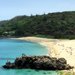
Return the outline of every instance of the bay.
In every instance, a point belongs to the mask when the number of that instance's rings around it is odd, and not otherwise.
[[[1,66],[5,64],[7,61],[7,60],[13,62],[15,61],[13,60],[8,60],[8,58],[14,58],[15,59],[17,57],[23,56],[21,55],[24,54],[28,56],[33,56],[37,55],[35,56],[47,55],[48,53],[47,47],[46,49],[45,47],[40,45],[41,44],[26,41],[11,39],[0,39],[0,74],[3,75],[57,75],[57,72],[56,71],[52,71],[38,70],[24,69],[11,69],[9,70],[1,68]],[[1,59],[3,58],[6,58],[6,60]]]

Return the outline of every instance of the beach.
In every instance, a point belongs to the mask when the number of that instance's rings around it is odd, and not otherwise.
[[[68,64],[75,67],[75,40],[68,40],[64,39],[66,40],[62,39],[50,39],[46,38],[32,37],[20,37],[22,38],[17,38],[17,39],[29,41],[39,43],[41,45],[45,46],[48,50],[48,54],[47,55],[51,57],[61,58],[65,58],[66,59]],[[74,71],[75,73],[75,68]]]

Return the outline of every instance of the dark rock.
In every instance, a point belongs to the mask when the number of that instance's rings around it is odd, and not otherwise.
[[[3,66],[3,68],[12,69],[10,68],[15,69],[13,68],[22,69],[28,68],[35,69],[48,70],[68,70],[74,68],[67,64],[67,61],[63,58],[59,58],[59,59],[51,57],[45,56],[30,56],[32,57],[26,56],[22,56],[24,57],[16,58],[17,59],[13,62],[15,63],[9,63],[11,62],[5,63],[7,64]]]
[[[56,61],[58,69],[61,70],[66,69],[67,61],[63,58],[58,58],[60,59],[56,59],[58,60]]]
[[[7,62],[6,65],[3,66],[3,68],[9,69],[13,68],[11,69],[15,68],[15,64],[13,63]]]
[[[63,58],[60,58],[56,61],[58,62],[56,63],[67,64],[67,61]]]

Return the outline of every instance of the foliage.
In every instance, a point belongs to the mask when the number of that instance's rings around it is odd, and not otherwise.
[[[54,38],[64,38],[75,39],[75,12],[73,11],[69,11],[71,12],[62,12],[52,13],[40,15],[38,15],[32,16],[34,15],[28,16],[23,15],[25,16],[18,16],[13,18],[13,19],[5,21],[0,21],[0,36],[9,36],[7,35],[14,36],[28,36],[39,35],[52,36]]]
[[[58,71],[57,74],[60,75],[75,75],[75,73],[72,71]]]

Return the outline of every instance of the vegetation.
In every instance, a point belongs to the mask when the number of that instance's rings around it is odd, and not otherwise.
[[[68,12],[62,12],[52,13],[40,15],[38,15],[32,16],[34,15],[28,16],[23,15],[25,16],[18,16],[12,19],[5,21],[0,21],[0,34],[1,38],[3,36],[14,36],[18,37],[23,36],[35,36],[39,35],[43,36],[41,35],[49,36],[53,38],[64,38],[75,39],[75,11],[72,11]]]
[[[60,75],[75,75],[75,73],[72,71],[58,71],[57,74]]]

